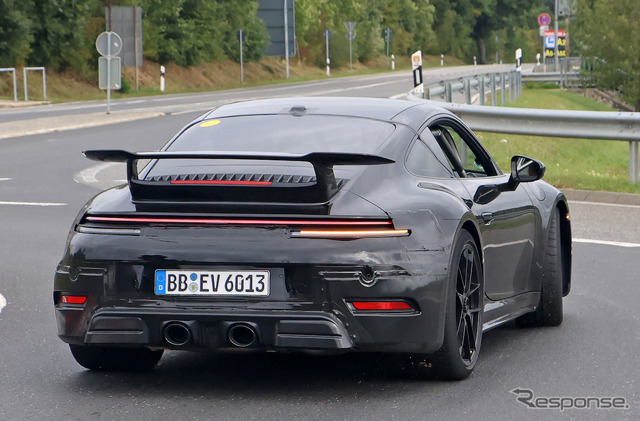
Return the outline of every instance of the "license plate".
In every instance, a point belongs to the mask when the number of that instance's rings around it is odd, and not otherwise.
[[[156,270],[155,275],[155,295],[220,296],[268,296],[270,291],[270,272],[266,270],[250,271],[233,271],[229,270],[217,271],[199,270],[195,271],[185,270]]]

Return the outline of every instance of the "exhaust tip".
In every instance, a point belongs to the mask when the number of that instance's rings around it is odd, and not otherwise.
[[[244,348],[251,347],[257,344],[257,335],[256,331],[252,326],[245,324],[234,324],[229,328],[228,335],[228,339],[231,344],[235,346],[240,348]]]
[[[182,346],[188,343],[191,339],[191,333],[188,327],[181,323],[170,323],[165,326],[163,332],[163,336],[166,342],[174,346]]]

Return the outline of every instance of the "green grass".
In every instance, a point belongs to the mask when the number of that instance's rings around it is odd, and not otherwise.
[[[503,171],[508,171],[510,159],[514,155],[519,154],[529,156],[540,160],[548,167],[544,179],[559,188],[634,193],[640,193],[640,186],[629,183],[628,163],[629,153],[629,144],[625,141],[559,138],[515,135],[478,132],[481,141],[492,154]],[[543,89],[525,89],[520,99],[509,105],[514,107],[571,110],[614,111],[610,107],[570,91]]]

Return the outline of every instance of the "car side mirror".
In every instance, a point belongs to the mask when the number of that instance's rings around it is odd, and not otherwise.
[[[511,174],[508,182],[502,184],[482,185],[477,189],[473,199],[474,203],[485,204],[489,203],[498,197],[503,192],[510,191],[514,191],[521,182],[530,182],[538,180],[544,176],[546,169],[545,165],[541,162],[525,156],[516,155],[511,160]]]
[[[515,155],[511,160],[511,179],[517,182],[530,182],[538,180],[542,178],[546,171],[545,165],[541,162],[525,156]]]

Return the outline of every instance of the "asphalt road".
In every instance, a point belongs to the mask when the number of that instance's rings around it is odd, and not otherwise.
[[[153,373],[95,373],[82,369],[72,358],[66,345],[57,338],[51,292],[54,269],[62,254],[67,231],[81,205],[103,187],[121,178],[121,167],[98,168],[81,156],[80,150],[96,148],[125,148],[142,151],[159,147],[184,124],[201,112],[184,108],[190,97],[185,96],[174,106],[178,114],[101,127],[0,140],[0,293],[7,301],[0,313],[0,420],[174,419],[187,420],[295,420],[488,419],[640,419],[640,352],[640,317],[637,312],[640,211],[638,207],[571,202],[574,237],[573,291],[565,300],[565,322],[558,328],[519,329],[510,323],[485,334],[479,364],[469,380],[454,382],[410,380],[394,374],[379,357],[361,355],[325,356],[166,353]],[[538,398],[623,397],[628,409],[532,409],[518,401],[514,389],[528,389]],[[370,87],[345,91],[342,95],[394,96],[406,92],[408,82],[398,76],[367,76]],[[281,95],[288,87],[275,86],[274,95]],[[305,85],[304,89],[321,91],[324,81],[315,87]],[[0,110],[0,118],[15,118],[16,112],[8,117]],[[203,102],[195,95],[190,104]],[[44,111],[33,110],[32,119]],[[206,100],[217,101],[216,93]]]

